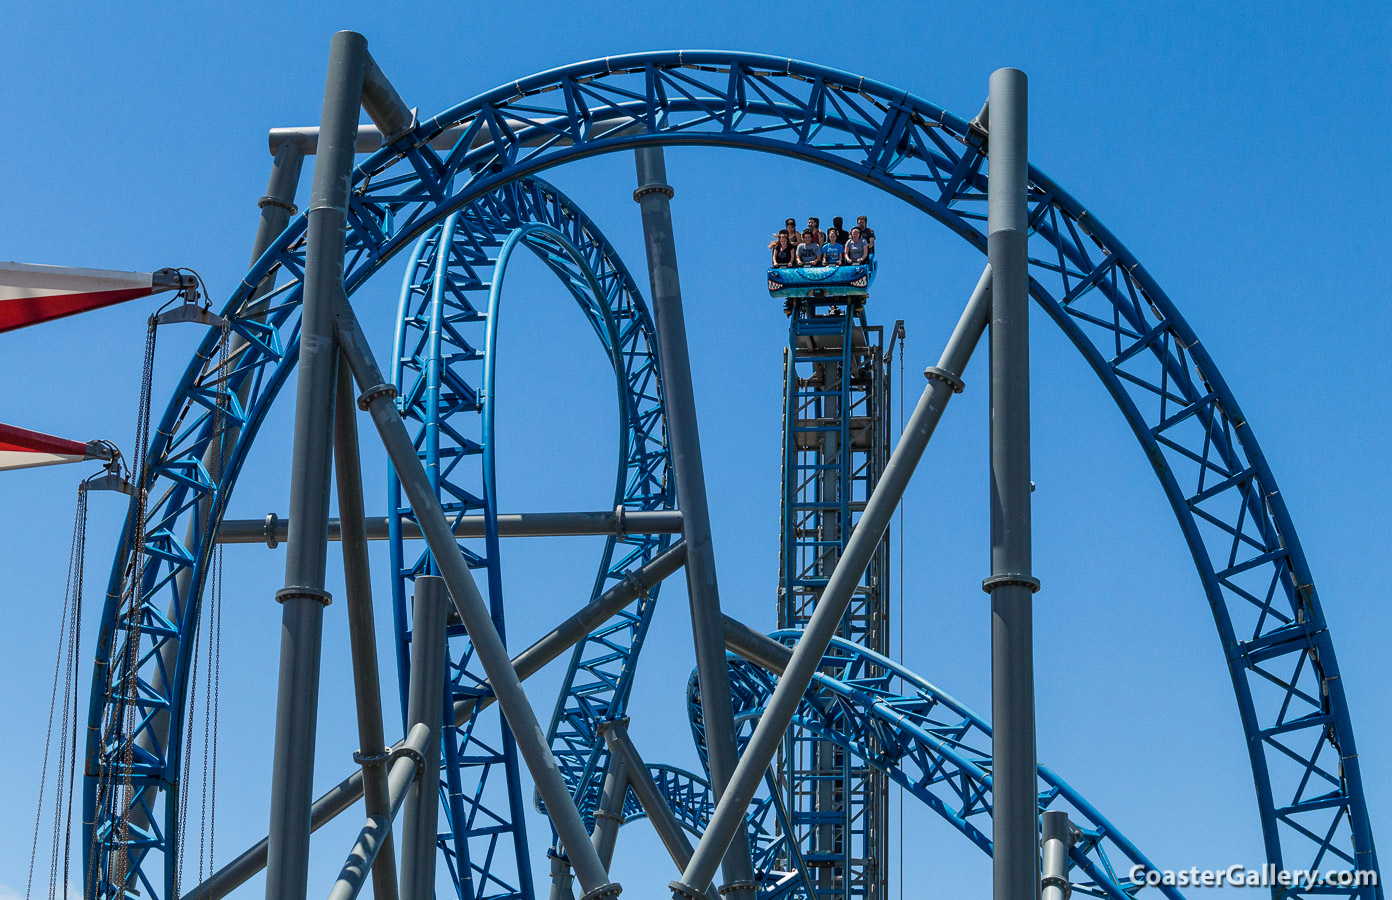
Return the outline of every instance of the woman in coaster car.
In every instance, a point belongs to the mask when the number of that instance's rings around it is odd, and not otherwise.
[[[814,233],[808,228],[802,235],[802,241],[798,246],[796,252],[797,263],[801,267],[812,267],[821,265],[822,259],[821,246],[814,241]]]
[[[786,232],[780,232],[777,236],[776,242],[772,249],[772,268],[784,268],[794,266],[795,250],[790,242]]]
[[[842,237],[838,229],[834,227],[827,231],[827,242],[821,247],[825,266],[841,266],[843,259],[844,247],[841,242]]]
[[[852,228],[850,237],[844,247],[844,260],[846,264],[855,265],[864,263],[868,260],[869,252],[869,242],[863,237],[861,227]]]

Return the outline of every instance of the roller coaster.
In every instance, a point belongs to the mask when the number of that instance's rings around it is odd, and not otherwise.
[[[1188,544],[1230,674],[1251,766],[1267,862],[1280,869],[1378,871],[1353,729],[1331,635],[1292,519],[1251,427],[1206,347],[1149,272],[1086,206],[1032,165],[1020,170],[1018,243],[1000,236],[991,179],[1007,194],[1000,108],[965,119],[898,87],[806,62],[733,51],[670,51],[601,58],[519,78],[425,119],[407,109],[358,34],[336,35],[321,126],[270,131],[273,168],[249,271],[205,323],[206,333],[136,455],[131,502],[105,592],[81,762],[83,897],[218,900],[265,869],[268,898],[304,898],[311,832],[365,800],[366,824],[329,896],[351,898],[371,882],[375,896],[600,900],[621,890],[607,873],[620,827],[647,818],[674,859],[672,896],[889,900],[888,793],[896,784],[983,853],[1023,857],[1036,883],[1039,815],[1066,811],[1071,827],[1063,868],[1042,889],[1116,899],[1181,894],[1144,876],[1161,868],[1054,770],[1031,758],[1004,759],[1005,730],[889,656],[887,519],[989,320],[994,367],[1003,296],[1018,287],[1072,343],[1129,425]],[[779,630],[767,636],[720,612],[683,317],[677,274],[662,147],[677,145],[773,153],[852,177],[909,204],[986,255],[989,264],[902,438],[889,430],[892,382],[883,327],[873,323],[873,268],[836,282],[769,272],[768,291],[787,300]],[[503,513],[496,499],[495,387],[502,288],[519,249],[540,260],[576,301],[612,367],[620,436],[612,509],[590,513]],[[221,544],[260,541],[287,549],[283,638],[269,835],[195,885],[181,884],[180,859],[196,826],[181,799],[187,780],[200,627],[206,629]],[[657,760],[627,710],[664,578],[686,571],[697,660],[686,697],[701,772]],[[501,538],[524,535],[607,535],[585,606],[526,649],[509,649]],[[327,541],[342,541],[359,719],[359,766],[318,797],[310,793]],[[596,223],[542,174],[578,159],[632,152],[647,249],[649,295]],[[248,455],[293,374],[297,379],[294,466],[288,519],[234,520],[233,498]],[[390,542],[390,618],[397,652],[384,691],[402,700],[400,741],[385,742],[366,541]],[[407,255],[391,361],[379,368],[354,314],[353,295],[398,254]],[[391,457],[385,520],[365,517],[355,429],[365,413]],[[526,702],[520,682],[563,656],[570,660],[547,727]],[[1383,898],[1380,884],[1271,889],[1274,897]],[[986,580],[994,599],[1039,588],[1026,571],[1006,568]],[[1023,764],[1027,849],[1003,843]],[[304,213],[294,207],[303,160],[314,155],[314,192]],[[527,829],[551,829],[549,860],[536,860]],[[328,519],[329,480],[336,470],[340,519]],[[1017,280],[1000,261],[1012,246],[1021,263]],[[992,402],[1008,393],[993,367]]]

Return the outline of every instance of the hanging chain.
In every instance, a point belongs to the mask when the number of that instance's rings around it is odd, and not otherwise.
[[[144,579],[146,566],[146,521],[148,501],[150,424],[153,371],[157,332],[157,319],[152,315],[148,322],[144,356],[133,469],[135,483],[132,496],[134,537],[130,563],[126,571],[129,580],[122,593],[128,594],[127,635],[124,650],[124,669],[121,688],[121,711],[118,738],[121,743],[121,788],[118,798],[120,814],[117,830],[117,849],[113,882],[123,892],[129,873],[130,817],[135,798],[132,777],[136,731],[138,720],[138,676],[143,610]]]
[[[83,485],[78,491],[64,599],[60,617],[58,649],[55,655],[55,671],[50,701],[48,728],[44,749],[33,839],[25,893],[26,900],[32,896],[38,842],[44,806],[48,768],[55,727],[55,712],[61,683],[63,705],[56,727],[60,736],[57,757],[57,777],[50,846],[48,898],[65,895],[68,875],[71,828],[72,793],[75,774],[75,760],[77,708],[74,688],[80,649],[80,632],[85,556],[88,491]],[[62,859],[60,882],[59,864],[60,854]]]

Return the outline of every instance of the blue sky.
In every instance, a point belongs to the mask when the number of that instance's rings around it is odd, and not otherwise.
[[[1315,573],[1352,708],[1376,834],[1392,798],[1392,730],[1385,648],[1392,620],[1379,581],[1392,531],[1385,334],[1391,329],[1388,146],[1392,140],[1389,8],[1375,4],[812,4],[776,17],[740,4],[669,7],[616,2],[578,12],[575,4],[525,4],[485,9],[444,4],[172,5],[25,4],[7,10],[1,35],[0,143],[11,175],[0,197],[0,259],[109,268],[197,267],[220,300],[242,276],[268,168],[266,129],[317,121],[329,34],[357,28],[409,103],[428,115],[496,85],[575,60],[648,49],[717,47],[791,56],[875,77],[969,117],[980,107],[990,70],[1014,64],[1031,76],[1031,159],[1108,223],[1179,305],[1232,386],[1274,469]],[[1160,864],[1176,869],[1262,863],[1260,835],[1241,728],[1210,615],[1172,514],[1126,424],[1063,336],[1037,315],[1034,348],[1037,605],[1040,759],[1070,780]],[[786,214],[869,214],[880,232],[882,269],[871,316],[907,320],[909,370],[933,363],[981,267],[980,257],[922,216],[867,187],[793,161],[713,150],[668,152],[723,596],[728,610],[759,627],[772,627],[777,569],[780,355],[786,320],[763,290],[761,243]],[[503,492],[510,509],[603,508],[615,421],[600,352],[557,286],[523,264],[503,334]],[[952,405],[905,501],[907,664],[978,709],[988,709],[986,573],[986,391],[970,391]],[[17,736],[0,753],[0,882],[23,893],[75,488],[85,467],[59,467],[0,478],[0,603],[10,614],[0,642],[12,683],[0,696],[0,715]],[[106,437],[131,448],[146,308],[131,305],[0,337],[0,361],[8,383],[0,420],[76,438]],[[225,724],[217,831],[220,862],[264,833],[282,552],[249,545],[228,550]],[[691,665],[683,587],[665,590],[633,707],[635,741],[648,757],[694,767],[681,696]],[[507,593],[520,610],[509,638],[520,647],[585,599],[595,545],[507,547]],[[907,815],[906,896],[988,897],[987,860],[918,807]],[[548,174],[597,220],[639,274],[643,261],[630,161],[596,158]],[[342,605],[327,613],[319,780],[325,786],[345,772],[355,742]],[[237,488],[234,516],[285,510],[289,415],[282,401]],[[632,895],[650,896],[672,876],[646,824],[622,832],[614,871]],[[92,610],[104,582],[122,509],[114,495],[93,497],[88,586]],[[383,358],[387,354],[400,267],[385,272],[357,299]],[[327,886],[351,839],[352,815],[316,837],[312,885]],[[192,331],[160,338],[157,409],[197,337]],[[382,453],[367,444],[368,507],[382,510]],[[560,675],[553,666],[528,688],[543,719]],[[982,384],[984,355],[967,374]]]

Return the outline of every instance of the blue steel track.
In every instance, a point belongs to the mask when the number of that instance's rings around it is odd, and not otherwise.
[[[1358,756],[1333,644],[1291,516],[1246,418],[1206,349],[1153,277],[1089,210],[1037,169],[1030,168],[1031,295],[1078,349],[1114,399],[1150,461],[1188,543],[1229,670],[1247,743],[1268,861],[1280,868],[1377,868]],[[787,59],[717,51],[671,51],[594,60],[514,81],[435,116],[362,162],[355,173],[345,265],[349,292],[448,217],[520,179],[574,159],[646,145],[682,144],[757,149],[821,165],[874,185],[922,210],[985,253],[986,134],[929,102],[870,79]],[[109,862],[129,852],[131,885],[156,898],[167,893],[142,863],[152,850],[164,856],[166,877],[174,854],[164,852],[180,824],[168,791],[176,788],[189,657],[212,540],[253,435],[294,361],[305,224],[300,215],[253,267],[222,309],[247,347],[232,360],[226,385],[216,375],[217,332],[205,337],[157,427],[142,482],[151,500],[143,523],[129,515],[106,598],[91,696],[84,804],[87,840],[98,839],[99,894],[119,894],[107,880]],[[242,431],[216,484],[200,461],[211,440],[219,405]],[[115,786],[128,782],[147,826],[121,834]],[[278,271],[289,280],[252,309],[242,308],[263,276]],[[1380,886],[1286,894],[1381,898]],[[203,499],[213,502],[209,521],[194,522],[190,546],[179,538]],[[147,566],[130,578],[132,542],[142,537]],[[154,740],[153,719],[169,714],[168,738]],[[249,378],[253,389],[247,404],[237,403],[234,391]],[[168,642],[177,643],[174,672],[161,663]],[[193,572],[187,591],[177,596],[176,575]]]

